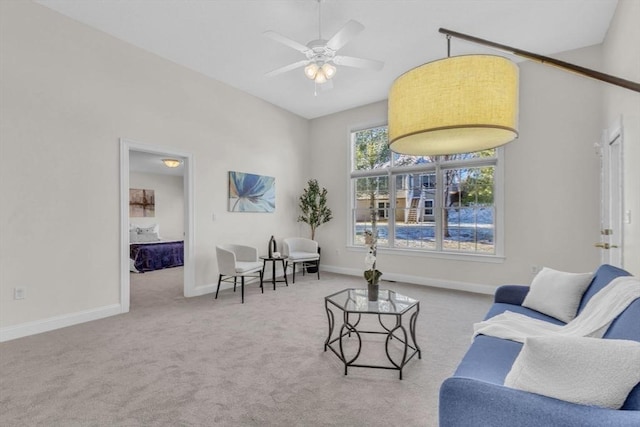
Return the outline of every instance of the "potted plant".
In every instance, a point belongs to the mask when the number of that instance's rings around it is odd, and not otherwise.
[[[299,207],[302,213],[298,217],[297,221],[306,223],[310,226],[311,232],[311,239],[315,241],[315,232],[318,227],[332,219],[332,211],[327,205],[327,189],[323,187],[321,191],[317,179],[311,179],[299,199]],[[308,272],[315,272],[315,266],[307,269]],[[320,248],[317,250],[320,252]]]
[[[299,222],[305,222],[310,226],[311,232],[311,239],[315,241],[315,232],[318,227],[332,219],[332,211],[327,205],[327,188],[320,189],[317,179],[312,179],[308,181],[308,185],[299,199],[299,207],[302,213],[297,220]]]

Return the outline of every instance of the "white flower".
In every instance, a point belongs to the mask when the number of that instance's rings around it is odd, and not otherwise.
[[[372,254],[374,253],[369,252],[365,257],[365,265],[367,270],[372,270],[374,267],[376,261],[376,257]]]

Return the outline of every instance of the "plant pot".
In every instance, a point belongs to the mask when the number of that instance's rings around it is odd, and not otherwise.
[[[380,283],[377,282],[373,283],[368,283],[367,292],[368,290],[368,300],[371,301],[377,301],[378,299],[379,288],[379,284]]]

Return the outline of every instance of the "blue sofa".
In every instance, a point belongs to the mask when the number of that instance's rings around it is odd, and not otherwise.
[[[537,427],[543,426],[584,427],[607,427],[640,426],[640,384],[636,385],[620,410],[607,409],[570,403],[553,398],[506,387],[504,381],[521,349],[523,344],[490,336],[478,335],[451,377],[446,379],[441,386],[439,408],[440,427],[470,427],[474,426]],[[521,306],[529,287],[516,285],[505,285],[496,290],[493,304],[485,318],[490,318],[508,310],[562,325],[561,321]],[[603,338],[640,341],[640,299],[637,299],[613,322]],[[582,310],[590,298],[618,276],[629,276],[628,272],[609,265],[601,265],[582,298],[578,313]]]

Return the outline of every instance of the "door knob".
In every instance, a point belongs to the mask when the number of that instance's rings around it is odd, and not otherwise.
[[[608,243],[597,243],[593,246],[605,249],[618,248],[618,246],[616,245],[611,245]]]

